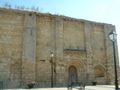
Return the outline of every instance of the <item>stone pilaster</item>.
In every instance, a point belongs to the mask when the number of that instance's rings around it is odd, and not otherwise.
[[[106,76],[107,74],[106,78],[107,76],[107,83],[114,84],[114,64],[113,51],[112,41],[109,39],[109,33],[116,28],[114,26],[105,24],[104,27],[105,38],[106,44],[105,42],[106,48],[106,53],[107,63],[106,68],[107,66]],[[118,54],[117,45],[117,41],[115,45],[116,45],[116,55],[117,59],[116,57],[117,61],[117,65],[119,66],[118,59]]]
[[[111,25],[104,25],[105,41],[106,41],[105,46],[106,44],[106,57],[107,61],[106,62],[107,66],[106,64],[107,69],[106,67],[107,71],[106,69],[107,73],[106,71],[107,75],[106,73],[107,81],[108,82],[113,84],[114,80],[113,82],[114,78],[113,79],[114,73],[113,75],[114,71],[114,66],[113,53],[112,43],[111,40],[110,41],[108,34],[109,36],[109,34],[112,30],[112,29]]]
[[[119,59],[118,48],[118,44],[116,39],[115,45],[116,57],[117,62],[116,60],[117,65],[117,69],[119,70]],[[115,26],[112,26],[112,28],[116,31],[116,30]],[[116,33],[117,33],[118,32],[116,32]]]
[[[93,30],[92,32],[93,29],[92,24],[89,22],[85,22],[85,36],[86,48],[86,52],[87,64],[87,68],[86,79],[87,77],[88,81],[90,81],[90,82],[94,80],[94,75],[93,62],[93,58],[92,45],[92,34]]]
[[[59,18],[61,17],[56,17],[55,20],[55,49],[56,59],[55,57],[56,61],[56,81],[59,82],[59,81],[64,82],[63,80],[65,79],[59,77],[61,77],[61,76],[65,77],[63,75],[64,71],[61,71],[61,67],[62,69],[61,64],[63,60],[63,19]],[[58,80],[59,79],[61,80]]]
[[[36,55],[36,15],[33,13],[26,13],[25,16],[24,26],[23,39],[23,47],[22,62],[22,79],[26,81],[34,81],[35,79],[35,63],[36,59],[35,61],[36,57],[35,59]]]

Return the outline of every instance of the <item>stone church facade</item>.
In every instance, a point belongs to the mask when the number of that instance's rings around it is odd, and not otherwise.
[[[113,54],[112,43],[107,35],[113,30],[115,30],[115,26],[110,24],[101,23],[78,19],[62,16],[47,14],[32,12],[28,11],[14,10],[10,10],[1,8],[0,11],[0,81],[6,81],[4,80],[13,81],[22,81],[27,82],[31,81],[40,82],[51,82],[51,75],[53,75],[53,83],[61,83],[66,85],[72,82],[82,82],[90,84],[91,82],[95,81],[99,84],[114,84],[114,67]],[[117,61],[118,63],[117,43],[116,45]],[[51,58],[51,52],[53,56]],[[117,62],[117,66],[119,66],[118,64]]]

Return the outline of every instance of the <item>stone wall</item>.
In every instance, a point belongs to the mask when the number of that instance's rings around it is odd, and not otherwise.
[[[10,12],[4,11],[5,10],[0,10],[0,80],[9,79],[20,79],[20,67],[21,67],[20,65],[22,57],[22,41],[23,27],[24,29],[23,25],[23,21],[24,19],[22,14],[18,14]]]
[[[114,70],[113,57],[112,42],[109,40],[108,35],[112,29],[116,29],[115,28],[114,26],[109,24],[99,23],[83,20],[79,20],[62,16],[53,15],[26,11],[14,10],[0,9],[0,80],[21,80],[26,82],[27,83],[32,81],[41,82],[51,82],[51,65],[50,60],[52,59],[54,63],[54,72],[53,74],[54,78],[54,82],[67,84],[71,81],[69,81],[71,72],[70,68],[74,67],[76,71],[76,77],[78,82],[90,83],[97,80],[98,84],[113,84],[114,80]],[[50,56],[51,51],[54,55],[54,57],[50,57]],[[117,43],[116,45],[116,54],[117,52]],[[117,61],[118,59],[118,55],[116,55],[117,57]]]

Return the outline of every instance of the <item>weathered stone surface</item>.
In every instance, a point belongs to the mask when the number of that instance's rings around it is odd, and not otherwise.
[[[29,81],[47,82],[51,82],[51,64],[50,60],[52,59],[54,63],[54,72],[53,74],[54,78],[53,82],[60,83],[69,84],[72,80],[77,78],[76,82],[82,82],[91,84],[91,82],[96,81],[100,84],[114,84],[114,68],[113,53],[112,44],[108,37],[110,31],[115,28],[114,26],[109,24],[99,23],[83,20],[79,20],[62,16],[53,15],[31,12],[15,10],[0,9],[0,80],[22,80],[27,83]],[[117,45],[116,43],[116,56],[118,61]],[[50,52],[53,52],[54,56],[50,57]],[[72,79],[71,75],[74,75],[74,78]]]
[[[86,43],[85,41],[86,45],[86,56],[87,60],[86,58],[87,62],[86,69],[87,67],[86,74],[86,79],[90,79],[88,80],[89,82],[93,81],[94,77],[94,73],[93,64],[93,54],[92,43],[93,31],[92,33],[93,28],[93,24],[89,22],[85,22],[85,35]]]
[[[24,25],[23,40],[23,50],[21,51],[23,51],[21,66],[22,64],[22,78],[20,78],[26,81],[35,81],[35,67],[36,63],[35,65],[36,59],[36,15],[33,13],[26,13],[24,19],[25,17],[24,21]]]

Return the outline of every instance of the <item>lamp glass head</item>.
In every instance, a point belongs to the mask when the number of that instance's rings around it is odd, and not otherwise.
[[[117,35],[115,31],[113,30],[109,33],[109,37],[111,41],[116,41],[117,39]]]
[[[52,51],[50,54],[50,57],[54,57],[54,55]]]

